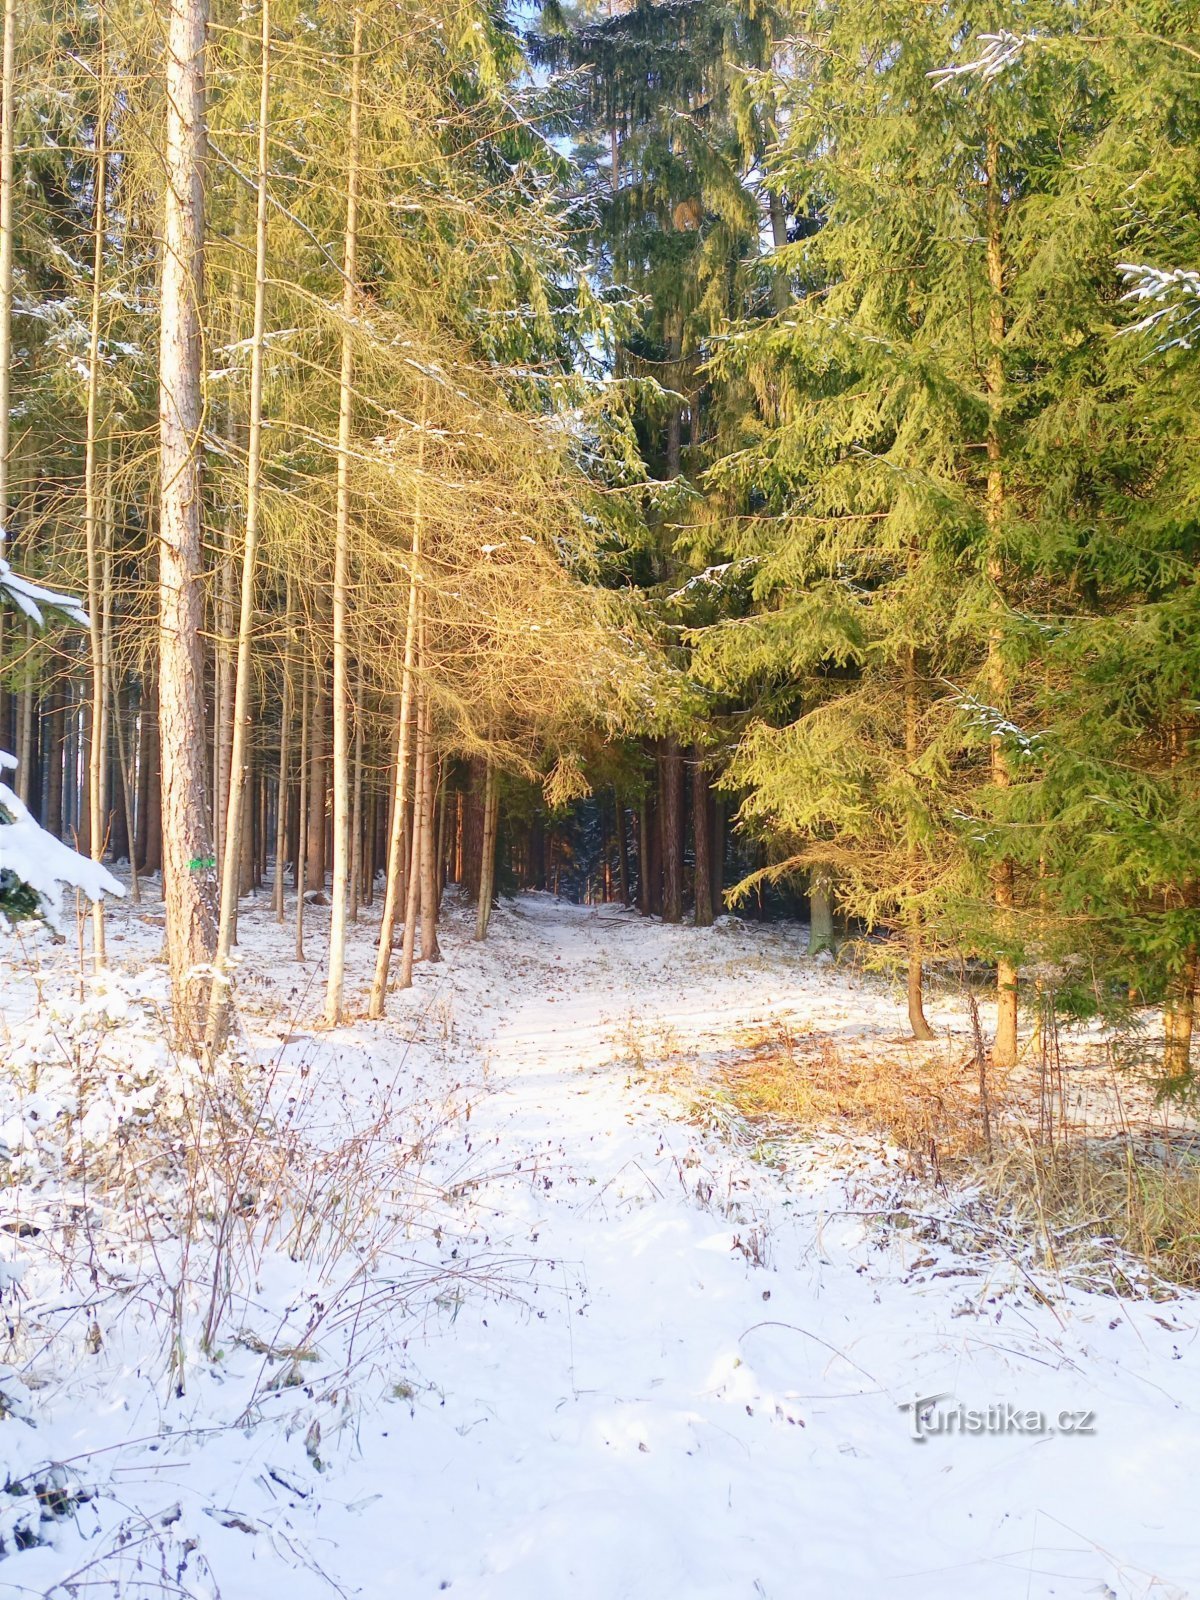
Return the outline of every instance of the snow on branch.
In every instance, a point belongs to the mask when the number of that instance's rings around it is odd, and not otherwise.
[[[50,590],[20,577],[13,572],[7,560],[0,556],[0,604],[11,603],[38,627],[45,626],[44,608],[62,613],[85,628],[89,626],[89,617],[82,603],[73,597]]]
[[[1150,308],[1143,317],[1123,330],[1122,334],[1135,334],[1157,330],[1168,335],[1158,347],[1160,352],[1174,347],[1190,349],[1200,326],[1200,272],[1184,268],[1159,268],[1133,263],[1119,263],[1117,268],[1129,286],[1123,300],[1144,304]]]
[[[986,82],[995,79],[1016,62],[1026,46],[1036,42],[1035,34],[1017,35],[1005,29],[993,34],[980,35],[981,52],[974,60],[933,70],[928,75],[936,87],[942,87],[959,78],[975,75]]]

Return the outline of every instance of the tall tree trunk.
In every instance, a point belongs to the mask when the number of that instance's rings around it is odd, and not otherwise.
[[[1194,945],[1187,953],[1182,969],[1170,980],[1164,1012],[1164,1076],[1177,1081],[1189,1080],[1191,1076],[1191,1051],[1194,1022],[1195,996],[1198,973],[1198,953]]]
[[[441,956],[437,938],[438,898],[436,851],[436,761],[433,748],[431,698],[427,686],[422,698],[420,737],[423,744],[423,787],[422,804],[423,826],[421,831],[419,866],[421,881],[421,943],[422,959],[428,962],[440,962]],[[425,645],[425,622],[422,618],[422,652],[428,675],[428,657]],[[414,873],[418,865],[414,862]]]
[[[320,666],[314,665],[314,691],[311,698],[310,739],[306,876],[306,888],[311,891],[322,891],[325,884],[326,782],[326,701]]]
[[[652,860],[651,837],[653,827],[649,794],[643,793],[639,806],[638,819],[638,906],[641,914],[647,916],[652,913],[652,897],[651,880]]]
[[[814,867],[809,874],[810,926],[808,946],[808,954],[812,956],[824,952],[836,953],[836,938],[833,919],[832,876],[824,867]]]
[[[616,826],[618,870],[618,886],[622,904],[626,906],[630,905],[630,881],[627,822],[621,789],[614,789],[614,802]]]
[[[306,866],[309,820],[309,800],[310,766],[309,758],[310,670],[308,654],[304,651],[302,659],[301,720],[301,742],[300,746],[297,839],[295,866],[296,907],[295,922],[295,956],[298,961],[304,960],[304,909],[306,886]]]
[[[709,792],[711,901],[715,915],[723,914],[724,904],[725,807],[723,799],[711,787]]]
[[[427,745],[422,736],[424,686],[419,677],[422,665],[420,643],[420,616],[421,606],[419,601],[417,618],[418,634],[414,721],[414,774],[412,816],[412,840],[409,855],[405,917],[398,984],[401,989],[411,987],[421,895],[420,851],[422,831],[425,825],[425,765],[427,758]]]
[[[104,252],[107,224],[107,75],[105,10],[102,0],[98,8],[97,108],[93,186],[92,270],[86,415],[84,484],[86,557],[91,678],[91,732],[88,779],[89,833],[92,860],[103,858],[107,826],[104,810],[104,774],[107,757],[107,706],[108,692],[104,645],[107,632],[101,576],[108,559],[107,549],[102,549],[103,524],[98,478],[100,350]],[[97,898],[92,907],[94,964],[99,971],[106,962],[103,901]]]
[[[908,931],[907,1005],[909,1022],[914,1038],[921,1041],[931,1041],[935,1035],[926,1018],[923,1005],[922,925],[920,907],[914,902],[907,913]],[[919,714],[917,664],[915,647],[909,646],[905,654],[905,738],[906,760],[911,775],[918,755],[919,737],[918,718]],[[908,846],[909,872],[913,895],[917,892],[917,879],[919,867],[919,850],[914,838]]]
[[[251,704],[251,659],[261,484],[262,409],[265,324],[270,65],[270,0],[261,0],[255,283],[252,335],[246,492],[246,524],[243,550],[230,761],[214,982],[208,1030],[210,1047],[218,1045],[227,1025],[229,953],[235,937],[239,891],[244,874],[244,843]]]
[[[4,555],[8,529],[12,343],[13,262],[14,248],[14,142],[16,78],[15,65],[15,44],[17,24],[17,0],[4,0],[3,42],[0,51],[0,558]],[[0,725],[0,746],[7,736],[7,727]],[[0,652],[2,656],[3,635],[0,631]],[[4,613],[0,608],[0,628]]]
[[[165,198],[160,315],[159,413],[160,417],[160,584],[159,683],[164,877],[167,943],[176,1035],[182,1043],[198,1039],[204,1022],[207,983],[196,970],[208,971],[215,948],[215,864],[205,801],[202,562],[200,456],[202,439],[200,306],[204,233],[203,172],[206,149],[204,60],[207,0],[169,0],[167,27]]]
[[[398,720],[391,817],[384,898],[376,963],[368,1009],[368,1018],[377,1019],[383,1016],[396,918],[400,905],[405,839],[405,815],[409,767],[409,733],[412,716],[415,656],[419,615],[419,564],[422,550],[423,484],[426,415],[425,400],[423,395],[417,476],[414,498],[408,600],[400,704]]]
[[[682,919],[683,829],[683,761],[678,741],[673,734],[664,739],[659,759],[659,806],[662,819],[662,863],[663,867],[662,916],[664,923],[679,923]]]
[[[363,900],[364,838],[363,825],[364,821],[363,724],[363,675],[360,661],[356,675],[352,711],[354,732],[352,776],[352,796],[350,826],[350,858],[347,915],[350,922],[357,923],[359,907]]]
[[[710,927],[714,920],[714,914],[711,889],[708,789],[708,781],[700,745],[692,745],[693,823],[695,890],[694,920],[697,927]]]
[[[1006,330],[1004,295],[1005,290],[998,138],[990,122],[986,134],[986,255],[989,286],[989,348],[986,381],[988,399],[986,520],[989,536],[988,574],[995,592],[994,603],[998,608],[1003,602],[1004,568],[999,548],[1004,510],[1004,492],[1000,424],[1004,385],[1003,346]],[[997,1029],[991,1058],[997,1067],[1006,1068],[1016,1064],[1018,1041],[1018,972],[1012,960],[1005,955],[997,961]],[[1011,938],[1015,900],[1015,866],[1010,859],[1000,861],[993,872],[993,890],[1001,939]],[[993,705],[1002,713],[1009,694],[1002,654],[1003,631],[998,621],[989,638],[989,672]],[[1011,779],[999,733],[991,739],[991,776],[997,788],[1007,788]]]
[[[47,784],[47,802],[45,826],[55,837],[63,837],[63,747],[65,736],[65,713],[63,708],[61,689],[55,689],[50,715],[47,748],[48,779]],[[0,725],[0,748],[4,747],[7,730]]]
[[[499,797],[496,767],[489,757],[487,768],[484,795],[483,820],[483,842],[475,937],[479,940],[485,940],[489,926],[495,883],[496,848],[498,827]]]
[[[111,682],[111,693],[120,782],[121,786],[131,883],[131,899],[136,905],[141,899],[134,825],[134,798],[133,777],[127,757],[124,726],[122,719],[118,684],[114,675]],[[110,675],[115,672],[110,657],[109,664]]]
[[[351,323],[356,311],[362,14],[357,8],[354,14],[350,93],[346,215],[343,258],[343,326],[341,343],[333,603],[333,749],[332,904],[325,1021],[330,1026],[342,1021],[350,845],[348,652],[346,635],[349,570],[350,448],[353,394],[353,346]]]
[[[293,621],[292,612],[292,585],[290,576],[286,579],[285,604],[285,638],[282,660],[282,689],[277,786],[275,858],[273,892],[273,907],[277,922],[283,924],[285,916],[285,886],[284,881],[288,823],[290,738],[294,699],[292,677],[291,642]]]

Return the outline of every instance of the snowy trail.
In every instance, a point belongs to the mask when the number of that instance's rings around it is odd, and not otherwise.
[[[358,1595],[370,1600],[756,1600],[1037,1600],[1047,1596],[1200,1597],[1200,1373],[1196,1301],[1129,1304],[1047,1283],[1048,1305],[1014,1266],[894,1232],[884,1241],[862,1215],[896,1179],[882,1157],[829,1138],[783,1176],[687,1118],[673,1062],[703,1063],[734,1047],[746,1026],[778,1014],[841,1034],[898,1027],[895,998],[803,957],[799,931],[727,922],[708,934],[526,897],[498,912],[494,938],[477,947],[451,914],[444,967],[420,970],[405,1011],[385,1029],[360,1024],[284,1047],[326,1073],[331,1107],[359,1081],[400,1071],[454,1083],[471,1110],[445,1131],[433,1167],[462,1186],[444,1249],[457,1266],[483,1263],[497,1291],[443,1296],[417,1327],[399,1315],[349,1389],[321,1403],[323,1473],[313,1473],[303,1445],[315,1411],[301,1403],[293,1421],[230,1429],[244,1395],[219,1374],[191,1391],[180,1425],[222,1424],[214,1439],[123,1447],[121,1492],[148,1517],[177,1502],[180,1528],[198,1536],[224,1600]],[[910,1438],[905,1401],[944,1392],[968,1406],[1095,1412],[1095,1436]],[[78,1449],[151,1433],[157,1406],[146,1378],[112,1394],[72,1424]],[[80,1561],[39,1549],[0,1567],[0,1596],[10,1568],[30,1595]],[[265,989],[296,987],[282,936],[256,926],[253,961]],[[369,971],[370,927],[355,930],[358,979]],[[403,1042],[441,1029],[454,1040],[447,1052]]]
[[[657,1036],[685,1055],[727,1047],[748,1023],[781,1011],[851,1028],[863,998],[797,955],[796,944],[738,928],[709,937],[639,923],[529,898],[506,920],[497,946],[515,963],[514,995],[487,1031],[490,1093],[473,1118],[474,1138],[534,1158],[529,1181],[505,1180],[485,1193],[510,1244],[549,1261],[537,1314],[496,1314],[428,1353],[450,1417],[416,1417],[420,1439],[437,1434],[435,1486],[417,1520],[433,1537],[390,1568],[387,1540],[372,1555],[400,1594],[433,1592],[434,1581],[481,1600],[765,1596],[864,1597],[1018,1596],[1200,1593],[1200,1553],[1190,1499],[1199,1460],[1193,1327],[1168,1334],[1146,1309],[1084,1298],[1057,1311],[973,1275],[938,1279],[908,1270],[930,1247],[874,1249],[859,1220],[826,1214],[849,1205],[840,1175],[822,1158],[786,1184],[705,1138],[665,1106],[652,1077],[621,1059],[632,1018],[649,1054]],[[945,1390],[972,1406],[1007,1401],[1051,1411],[1097,1410],[1096,1438],[910,1440],[902,1401]]]

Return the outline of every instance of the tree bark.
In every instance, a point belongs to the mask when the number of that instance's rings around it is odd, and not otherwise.
[[[922,927],[920,907],[914,902],[908,910],[908,950],[907,1001],[909,1022],[914,1038],[920,1041],[931,1041],[935,1035],[926,1018],[923,1005]],[[910,645],[905,654],[905,738],[906,760],[911,775],[918,754],[919,728],[917,661],[915,649]],[[911,893],[916,896],[918,885],[919,854],[917,844],[913,840],[909,845],[908,852]]]
[[[412,842],[410,854],[400,972],[398,982],[400,988],[411,987],[421,896],[421,874],[419,869],[422,832],[425,826],[424,804],[425,800],[425,765],[427,758],[427,746],[421,735],[424,689],[418,678],[416,689],[413,804],[412,809]],[[421,653],[418,645],[417,658],[418,676],[421,668]],[[420,624],[420,605],[418,605],[418,639]]]
[[[204,1022],[207,982],[195,969],[208,970],[215,949],[215,863],[205,801],[202,566],[200,455],[202,435],[200,306],[204,233],[203,172],[206,149],[204,56],[207,0],[169,0],[167,23],[165,194],[160,311],[159,415],[160,464],[160,517],[159,716],[163,858],[168,962],[171,978],[176,1036],[181,1044],[198,1040]]]
[[[356,311],[357,287],[358,200],[361,78],[362,13],[354,10],[350,93],[346,215],[344,237],[341,359],[340,370],[333,604],[333,776],[332,906],[325,1016],[327,1026],[342,1021],[350,843],[349,749],[349,699],[347,629],[349,571],[350,447],[353,406],[354,355],[351,324]]]
[[[811,956],[824,952],[836,953],[836,938],[833,919],[832,898],[832,880],[826,869],[816,866],[809,875],[810,928],[807,954]]]
[[[695,893],[694,918],[696,927],[710,927],[714,920],[714,913],[711,888],[708,789],[708,782],[701,749],[697,744],[692,746],[693,824]]]
[[[238,901],[245,874],[246,795],[250,768],[251,660],[261,487],[262,412],[265,320],[270,81],[270,0],[261,0],[255,278],[251,351],[245,533],[242,562],[230,757],[215,971],[208,1028],[209,1048],[217,1047],[226,1029],[229,996],[228,957],[235,937]]]
[[[489,926],[494,892],[497,831],[499,800],[496,768],[489,758],[486,771],[483,813],[483,834],[480,879],[475,936],[477,940],[485,940]]]
[[[104,595],[101,575],[108,562],[98,480],[100,353],[104,252],[107,224],[107,71],[104,0],[98,6],[97,86],[98,90],[93,187],[92,272],[85,436],[84,505],[91,681],[91,732],[88,779],[89,833],[92,860],[103,858],[107,826],[104,801],[104,777],[107,758],[108,686],[105,655],[107,632]],[[98,971],[106,964],[104,910],[102,898],[95,901],[92,910],[94,964]]]
[[[986,378],[988,400],[986,518],[990,544],[988,569],[998,606],[1002,601],[1004,573],[999,547],[1004,508],[1004,490],[1001,443],[999,427],[1004,384],[1003,343],[1006,331],[998,137],[990,123],[986,133],[986,254],[989,289],[989,349]],[[1018,972],[1010,957],[1002,956],[997,963],[997,1028],[992,1054],[993,1065],[1006,1069],[1016,1064],[1018,1045]],[[1015,901],[1015,869],[1012,860],[1001,860],[993,871],[993,893],[1002,940],[1011,935]],[[989,671],[994,706],[1001,712],[1009,695],[1002,655],[1002,630],[997,623],[989,637]],[[997,788],[1008,788],[1010,777],[1000,734],[991,738],[991,777]]]
[[[278,923],[283,924],[285,917],[285,887],[284,883],[289,803],[289,769],[291,726],[293,714],[293,690],[291,669],[292,601],[292,587],[290,576],[286,581],[284,646],[282,660],[282,695],[278,761],[275,856],[273,891],[273,909]]]
[[[304,909],[306,886],[306,868],[309,820],[309,791],[310,775],[309,750],[310,673],[308,654],[303,652],[302,671],[299,770],[297,840],[294,877],[296,890],[295,937],[295,957],[299,962],[304,960]]]
[[[390,830],[384,899],[376,964],[368,1010],[369,1019],[377,1019],[383,1016],[396,918],[400,903],[405,841],[405,817],[409,764],[409,733],[412,714],[415,657],[419,619],[419,565],[422,551],[423,481],[426,411],[423,397],[416,486],[414,497],[408,600]]]
[[[313,667],[315,684],[311,707],[310,744],[306,872],[306,888],[311,891],[322,891],[325,885],[326,781],[325,740],[326,730],[326,701],[319,667]]]
[[[664,739],[659,760],[660,796],[659,805],[662,822],[662,918],[665,923],[679,923],[682,919],[683,839],[683,762],[678,740],[672,735]]]
[[[622,794],[619,789],[614,789],[614,800],[616,823],[618,869],[618,886],[622,904],[626,906],[630,905],[630,883],[627,822]]]
[[[421,830],[419,867],[421,882],[421,958],[429,963],[442,960],[437,935],[438,907],[436,817],[436,760],[433,752],[431,699],[427,687],[422,697],[420,736],[423,744],[423,784],[422,807],[423,825]],[[422,654],[427,664],[428,658],[424,646],[425,623],[422,619]],[[418,865],[414,862],[414,873]]]
[[[1164,1077],[1178,1081],[1191,1079],[1191,1051],[1194,1023],[1195,994],[1198,974],[1198,952],[1193,946],[1187,953],[1183,969],[1171,979],[1164,1009]]]
[[[0,50],[0,557],[4,554],[8,525],[12,347],[12,316],[14,237],[14,142],[16,78],[15,67],[15,43],[17,24],[17,0],[4,0],[3,41]],[[7,736],[7,727],[0,725],[0,745]],[[4,639],[0,632],[0,647]]]

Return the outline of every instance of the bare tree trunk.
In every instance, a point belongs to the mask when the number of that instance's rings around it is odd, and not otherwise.
[[[630,884],[627,822],[622,795],[620,789],[614,789],[614,798],[617,841],[618,867],[618,886],[622,904],[626,906],[630,905]]]
[[[353,702],[354,746],[351,819],[350,826],[350,866],[347,913],[350,921],[356,923],[363,892],[364,854],[363,819],[363,677],[361,660],[357,671]]]
[[[131,898],[134,904],[140,903],[141,899],[136,846],[134,829],[133,778],[127,759],[119,691],[111,658],[109,662],[110,686],[117,751],[127,838],[131,885]]]
[[[986,380],[988,400],[986,519],[991,545],[988,566],[997,604],[1002,603],[1004,571],[998,548],[1004,509],[1004,489],[999,424],[1004,385],[1003,342],[1005,337],[1004,276],[1001,230],[1001,206],[998,139],[990,123],[986,134],[986,257],[990,293],[989,316],[989,351]],[[992,1054],[993,1064],[1004,1069],[1016,1064],[1018,1043],[1018,972],[1012,960],[1004,955],[997,961],[997,1028]],[[1002,939],[1011,935],[1015,902],[1015,869],[1012,860],[1002,860],[993,871],[993,895]],[[994,705],[1001,710],[1007,698],[1006,674],[1002,657],[1002,631],[998,623],[989,639],[989,663]],[[1010,777],[1000,735],[991,739],[991,772],[994,785],[1006,789]]]
[[[159,412],[160,416],[160,582],[159,679],[163,856],[168,960],[175,1008],[174,1027],[180,1042],[197,1041],[204,1022],[207,980],[195,971],[207,973],[215,947],[215,863],[205,801],[202,564],[200,460],[202,422],[200,305],[204,233],[203,170],[206,151],[204,58],[207,0],[168,0],[166,98],[165,202],[160,318]]]
[[[480,880],[475,938],[480,941],[486,938],[490,919],[495,882],[495,867],[499,798],[496,768],[489,757],[487,767],[484,796],[483,835]]]
[[[326,701],[320,666],[313,665],[314,683],[310,729],[309,794],[307,837],[306,885],[309,891],[322,891],[325,885],[326,777]]]
[[[98,483],[99,380],[104,251],[107,223],[107,76],[105,10],[102,2],[98,8],[98,89],[93,188],[93,240],[84,474],[85,532],[91,677],[91,732],[88,779],[89,833],[92,860],[102,860],[106,834],[103,787],[107,748],[106,734],[108,690],[104,648],[106,625],[100,572],[107,562],[107,551],[101,549],[103,530]],[[106,962],[103,900],[97,899],[92,908],[94,965],[99,971]]]
[[[419,618],[419,564],[422,546],[422,479],[425,457],[425,406],[423,398],[420,436],[418,444],[418,467],[414,502],[410,573],[400,708],[398,723],[392,810],[384,899],[376,964],[368,1010],[369,1019],[377,1019],[383,1016],[395,923],[399,904],[405,840],[405,814],[409,765],[408,749],[413,697],[415,656]]]
[[[711,899],[715,915],[722,915],[724,908],[725,809],[723,799],[710,787],[710,865]]]
[[[907,1001],[909,1022],[914,1038],[920,1041],[930,1041],[936,1037],[925,1016],[923,1002],[922,924],[919,906],[914,903],[908,913],[908,950]],[[918,699],[917,662],[915,649],[909,645],[905,657],[905,732],[906,760],[911,773],[918,754]],[[915,841],[910,843],[908,852],[911,892],[916,895],[919,863],[918,849]]]
[[[350,94],[346,217],[344,239],[341,362],[340,376],[333,607],[333,775],[332,905],[325,1020],[329,1026],[342,1021],[350,838],[348,705],[349,697],[346,632],[349,567],[349,476],[353,391],[353,347],[351,323],[356,311],[357,286],[358,174],[360,126],[362,15],[356,8],[354,15]]]
[[[836,953],[836,938],[833,920],[832,897],[832,879],[827,869],[816,867],[809,874],[810,929],[807,953],[811,956],[824,952]]]
[[[702,751],[698,745],[692,746],[693,803],[692,807],[695,874],[695,900],[694,919],[696,927],[710,927],[714,920],[711,883],[708,794],[708,784]]]
[[[659,804],[663,833],[663,884],[662,917],[664,922],[677,923],[682,920],[683,814],[683,763],[678,741],[673,734],[664,740],[659,760],[660,787]]]
[[[235,936],[239,891],[244,873],[244,841],[251,702],[251,659],[261,482],[263,366],[265,322],[270,63],[270,0],[261,0],[261,18],[255,276],[251,361],[246,497],[246,522],[242,565],[229,782],[221,876],[220,910],[208,1035],[210,1046],[217,1046],[226,1027],[229,992],[228,962]]]
[[[307,837],[309,821],[309,740],[310,682],[308,654],[304,652],[302,660],[301,737],[299,779],[297,847],[295,869],[296,905],[295,928],[295,956],[298,961],[304,961],[303,929],[306,875]]]
[[[400,972],[398,982],[400,988],[411,988],[416,938],[416,927],[420,912],[421,888],[420,855],[422,831],[426,825],[425,808],[425,767],[428,753],[426,740],[422,737],[424,686],[418,681],[416,689],[417,702],[415,719],[414,770],[412,821],[412,841],[407,882],[407,892]],[[421,670],[420,648],[417,657],[417,673]],[[420,604],[418,610],[418,635],[420,628]]]
[[[1164,1076],[1177,1081],[1191,1079],[1191,1051],[1194,1023],[1195,995],[1200,960],[1196,948],[1192,947],[1188,952],[1183,968],[1170,981],[1164,1013]]]
[[[8,524],[12,342],[14,173],[15,74],[15,43],[17,23],[17,0],[4,0],[3,45],[0,54],[0,556],[3,556]],[[7,728],[0,725],[0,745],[7,735]],[[0,647],[4,639],[0,632]]]
[[[292,617],[292,585],[290,575],[286,581],[285,618],[285,641],[283,655],[283,689],[281,713],[277,790],[275,858],[273,893],[273,907],[277,921],[282,925],[285,917],[285,887],[284,882],[287,835],[291,723],[293,715],[293,694],[291,653]]]
[[[422,615],[421,630],[422,655],[426,671],[426,686],[422,697],[420,733],[423,749],[422,767],[423,787],[421,810],[423,821],[420,836],[419,866],[421,882],[421,941],[422,959],[428,962],[440,962],[441,956],[437,936],[438,903],[435,826],[436,806],[436,762],[433,749],[432,726],[432,705],[428,685],[428,655],[425,640],[426,621]],[[417,873],[417,863],[414,859],[413,872]]]

